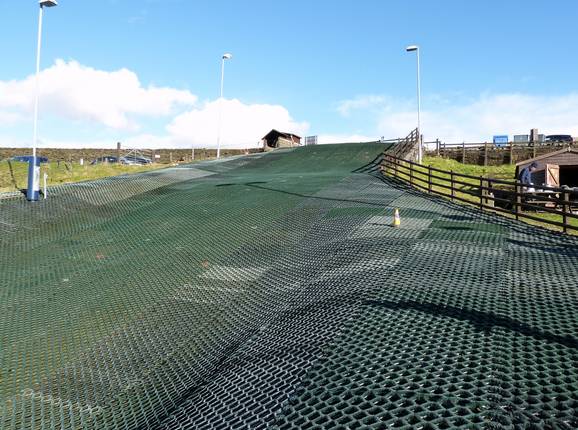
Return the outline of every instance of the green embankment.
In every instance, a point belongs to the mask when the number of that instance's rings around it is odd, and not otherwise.
[[[159,168],[159,165],[153,165],[137,166],[117,164],[100,164],[94,165],[86,164],[82,166],[77,164],[61,162],[60,163],[52,162],[41,166],[41,178],[43,178],[44,173],[48,173],[48,186],[91,180],[120,175],[140,172]],[[21,190],[27,188],[27,172],[28,166],[26,162],[6,161],[0,161],[0,192],[8,192]]]
[[[515,165],[483,166],[468,164],[464,164],[454,160],[437,157],[425,157],[423,161],[423,165],[447,171],[452,171],[456,174],[460,174],[499,180],[513,181],[515,178]],[[455,186],[465,192],[457,194],[459,197],[472,202],[472,204],[479,204],[479,196],[468,194],[467,190],[473,190],[480,185],[479,179],[465,178],[455,178],[464,183]],[[562,222],[562,216],[545,212],[538,212],[528,211],[529,214],[540,217],[547,221]],[[521,220],[532,224],[556,230],[561,229],[545,222],[544,223],[533,220],[520,218]],[[447,194],[451,192],[442,186],[433,185],[431,191]],[[450,179],[450,175],[437,172],[433,173],[441,178]],[[578,226],[578,219],[569,219],[569,225]],[[427,181],[427,175],[418,173],[415,178],[422,178]],[[442,184],[449,185],[449,182],[438,179],[434,179],[434,181]],[[495,188],[504,188],[504,185],[496,184]],[[569,231],[573,234],[578,234],[574,231]]]

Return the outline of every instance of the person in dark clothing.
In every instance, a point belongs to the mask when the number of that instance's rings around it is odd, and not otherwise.
[[[518,179],[524,186],[524,192],[534,192],[535,190],[533,186],[532,179],[532,173],[537,170],[537,163],[533,161],[530,165],[522,169],[519,175]]]

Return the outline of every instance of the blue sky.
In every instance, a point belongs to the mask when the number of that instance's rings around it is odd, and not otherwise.
[[[578,88],[575,72],[578,68],[575,31],[578,16],[578,1],[555,1],[521,0],[472,2],[451,0],[429,1],[272,1],[100,0],[59,0],[59,6],[45,11],[42,63],[40,137],[45,145],[92,146],[120,140],[136,146],[213,146],[216,136],[221,54],[231,52],[235,57],[226,63],[223,111],[223,143],[228,146],[252,146],[273,126],[305,134],[319,134],[324,141],[402,136],[415,125],[415,56],[404,51],[406,44],[421,45],[423,130],[426,138],[453,141],[490,139],[493,134],[521,134],[536,126],[546,133],[578,133]],[[0,145],[24,145],[31,140],[31,106],[38,9],[36,0],[0,1],[0,51],[4,60],[0,69]]]

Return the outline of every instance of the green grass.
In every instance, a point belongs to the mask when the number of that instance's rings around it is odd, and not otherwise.
[[[455,160],[447,159],[439,157],[424,157],[423,164],[427,166],[430,165],[435,168],[443,170],[452,171],[456,173],[478,176],[482,176],[489,178],[508,180],[515,180],[515,165],[483,166],[468,164],[463,164]]]
[[[141,172],[159,168],[159,165],[134,166],[117,164],[107,164],[87,165],[81,166],[77,164],[60,162],[59,164],[55,162],[41,165],[41,184],[42,186],[44,173],[48,173],[48,186],[91,180],[120,175]],[[27,188],[27,172],[28,166],[26,163],[10,161],[0,161],[0,192],[18,191]]]
[[[467,192],[477,192],[480,185],[480,176],[484,179],[495,179],[511,181],[515,180],[515,165],[483,166],[468,164],[463,164],[455,160],[429,156],[424,158],[423,163],[424,167],[413,173],[414,183],[426,188],[422,190],[427,192],[427,166],[459,174],[475,176],[477,178],[462,178],[455,177],[455,180],[463,183],[455,183],[456,192],[455,196],[466,201],[455,200],[458,202],[480,206],[480,195],[472,195]],[[553,230],[560,231],[561,227],[550,224],[547,221],[560,222],[564,221],[561,215],[544,212],[525,211],[530,215],[542,218],[544,222],[529,219],[521,217],[519,219],[530,224],[547,228]],[[451,174],[447,173],[431,172],[440,178],[433,178],[433,182],[449,186]],[[432,192],[450,198],[450,190],[440,185],[432,185]],[[505,184],[492,184],[493,188],[512,189]],[[569,218],[568,224],[578,227],[578,219]],[[405,174],[401,179],[410,180],[406,170],[398,169]],[[577,230],[568,230],[572,234],[578,234]],[[515,215],[501,214],[512,219]]]

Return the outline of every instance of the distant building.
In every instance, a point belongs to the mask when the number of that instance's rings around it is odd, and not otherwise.
[[[317,145],[318,143],[318,136],[316,135],[314,136],[309,136],[305,137],[305,145],[308,146],[313,145]]]
[[[533,182],[536,186],[544,185],[554,187],[560,187],[564,185],[571,187],[578,187],[578,149],[566,148],[561,150],[542,155],[534,158],[522,161],[516,164],[516,177],[520,170],[534,162],[538,163],[537,170],[532,174]]]
[[[287,148],[300,146],[301,142],[301,137],[291,133],[276,131],[278,130],[273,129],[266,135],[262,139],[263,147],[265,151],[272,150],[278,148]]]

